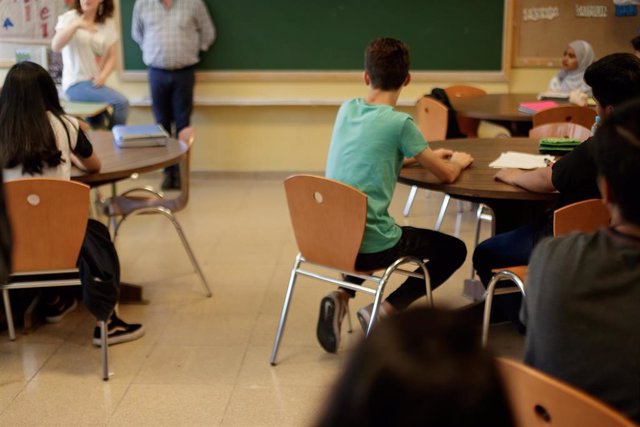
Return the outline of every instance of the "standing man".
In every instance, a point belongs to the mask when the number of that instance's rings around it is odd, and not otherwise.
[[[199,52],[207,50],[214,41],[216,33],[208,11],[202,0],[137,0],[134,6],[132,20],[132,38],[140,47],[143,53],[143,61],[147,65],[152,101],[152,109],[155,120],[171,134],[175,123],[175,135],[190,124],[190,118],[193,106],[193,92],[195,81],[195,66],[199,61]],[[161,189],[179,189],[181,184],[178,165],[165,168],[165,175]]]

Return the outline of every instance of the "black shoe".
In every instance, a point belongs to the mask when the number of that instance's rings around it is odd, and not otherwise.
[[[165,172],[161,187],[162,190],[180,190],[181,186],[180,178],[179,174],[172,172]]]
[[[319,317],[317,327],[317,339],[324,350],[330,353],[335,353],[339,345],[341,325],[343,319],[346,313],[347,301],[341,296],[339,291],[333,291],[327,295],[321,300]]]
[[[143,336],[145,332],[143,325],[139,324],[129,324],[118,318],[114,313],[111,317],[107,325],[107,345],[113,345],[135,340]],[[100,334],[100,329],[97,325],[94,330],[93,343],[96,347],[101,345]]]
[[[44,304],[45,318],[46,322],[51,323],[57,323],[61,321],[66,315],[76,309],[77,305],[75,298],[71,297],[66,297],[61,294],[53,304]]]

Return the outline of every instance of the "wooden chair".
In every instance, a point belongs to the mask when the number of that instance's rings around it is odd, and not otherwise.
[[[579,140],[584,141],[591,136],[591,132],[590,128],[571,122],[554,122],[550,123],[542,124],[533,128],[529,132],[529,138],[540,139],[547,137],[558,137],[579,139]]]
[[[486,95],[486,91],[476,87],[464,85],[454,85],[444,89],[452,104],[456,98],[470,97],[474,97]],[[469,118],[457,113],[455,113],[460,131],[469,138],[476,138],[480,121],[479,119]]]
[[[516,423],[520,427],[558,426],[567,427],[638,427],[635,423],[625,417],[617,411],[599,400],[576,388],[533,368],[516,361],[503,358],[496,358],[497,366],[502,378]]]
[[[601,199],[589,199],[562,207],[554,212],[553,233],[555,238],[574,231],[579,231],[585,233],[591,233],[610,224],[610,213]],[[494,270],[494,275],[487,286],[482,331],[482,341],[483,345],[487,344],[493,295],[499,295],[520,292],[526,296],[525,283],[528,270],[527,266],[513,266],[515,267],[502,268]],[[495,288],[500,280],[511,280],[517,287]]]
[[[424,137],[427,141],[442,140],[446,139],[448,118],[448,109],[444,104],[429,96],[424,96],[416,102],[416,125]],[[406,203],[403,212],[404,217],[408,216],[416,195],[418,188],[417,186],[412,186]]]
[[[7,283],[1,284],[10,340],[15,340],[15,331],[9,293],[10,289],[36,288],[81,285],[79,273],[76,265],[85,234],[87,225],[90,199],[88,186],[76,182],[53,179],[35,178],[15,180],[5,183],[5,194],[8,217],[10,221],[13,240],[12,253],[12,272]],[[103,380],[108,380],[107,334],[105,320],[99,320],[101,335],[102,374]]]
[[[414,257],[406,256],[398,259],[387,268],[382,275],[376,275],[372,272],[364,272],[355,270],[355,263],[364,233],[367,211],[367,196],[359,190],[335,180],[313,175],[295,175],[286,179],[284,184],[292,226],[299,251],[293,265],[270,360],[271,364],[275,365],[278,351],[297,277],[304,276],[374,296],[374,301],[371,319],[367,329],[367,334],[371,331],[375,323],[385,287],[390,277],[395,273],[425,279],[427,303],[432,304],[432,296],[425,263],[421,260]],[[358,277],[376,284],[375,288],[355,284],[335,278],[338,273]],[[399,268],[406,263],[416,263],[421,270],[421,274]],[[303,264],[310,264],[316,267],[313,271],[305,269]]]
[[[549,123],[566,122],[576,123],[590,129],[595,122],[596,112],[593,108],[574,105],[565,105],[543,110],[533,115],[533,127]]]
[[[157,214],[163,215],[170,220],[179,236],[187,254],[205,290],[207,297],[211,296],[210,288],[190,246],[180,224],[174,214],[185,208],[189,200],[190,176],[190,165],[191,151],[195,137],[195,132],[193,128],[185,128],[180,132],[179,140],[186,144],[188,148],[184,160],[180,163],[181,190],[178,196],[174,198],[167,198],[161,193],[147,187],[136,188],[128,190],[121,194],[107,199],[103,204],[105,214],[109,216],[115,242],[120,228],[124,221],[130,217],[138,215]]]

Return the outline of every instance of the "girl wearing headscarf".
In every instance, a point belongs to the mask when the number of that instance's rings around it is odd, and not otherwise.
[[[581,40],[577,40],[570,43],[564,51],[562,61],[562,70],[550,80],[548,91],[552,92],[568,94],[575,91],[585,93],[589,96],[592,96],[591,88],[585,83],[583,78],[585,70],[595,59],[595,55],[591,46],[588,42]]]

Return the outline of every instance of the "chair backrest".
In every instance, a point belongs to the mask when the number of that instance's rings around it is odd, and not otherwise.
[[[90,204],[89,189],[87,185],[71,181],[40,178],[12,180],[5,184],[5,193],[8,216],[10,221],[13,239],[12,256],[12,273],[39,272],[75,269],[77,260],[86,230]]]
[[[590,129],[593,125],[595,121],[596,113],[595,109],[589,107],[585,107],[574,105],[567,105],[565,106],[560,106],[543,110],[533,115],[533,127],[548,123],[561,122],[570,122],[579,124]]]
[[[446,138],[448,121],[448,108],[442,103],[431,97],[423,96],[416,102],[416,120],[417,126],[427,141],[442,140]]]
[[[576,123],[568,122],[554,122],[540,125],[533,128],[529,131],[529,138],[540,139],[546,137],[559,137],[579,139],[579,140],[584,141],[591,136],[591,131],[589,128]]]
[[[194,128],[190,127],[186,127],[179,132],[178,139],[180,141],[187,145],[187,151],[184,158],[180,163],[181,190],[174,203],[171,208],[174,213],[184,208],[188,203],[190,192],[190,163],[192,146],[195,140],[196,133]]]
[[[516,422],[519,427],[559,426],[566,427],[632,427],[637,425],[612,408],[582,391],[577,389],[522,363],[498,357],[497,362]]]
[[[610,221],[610,214],[607,208],[601,199],[589,199],[565,206],[554,211],[553,228],[553,234],[557,237],[575,231],[579,231],[587,233],[591,233],[602,227],[606,227]]]
[[[356,258],[362,241],[367,213],[367,195],[358,190],[335,180],[313,175],[295,175],[286,179],[284,183],[291,221],[298,248],[306,260],[342,270],[354,271]]]
[[[486,91],[476,87],[464,85],[455,85],[445,88],[445,91],[450,101],[454,103],[456,98],[469,97],[474,97],[486,95]],[[477,137],[477,133],[480,121],[480,120],[463,116],[457,112],[456,114],[459,130],[469,138],[473,138]]]

